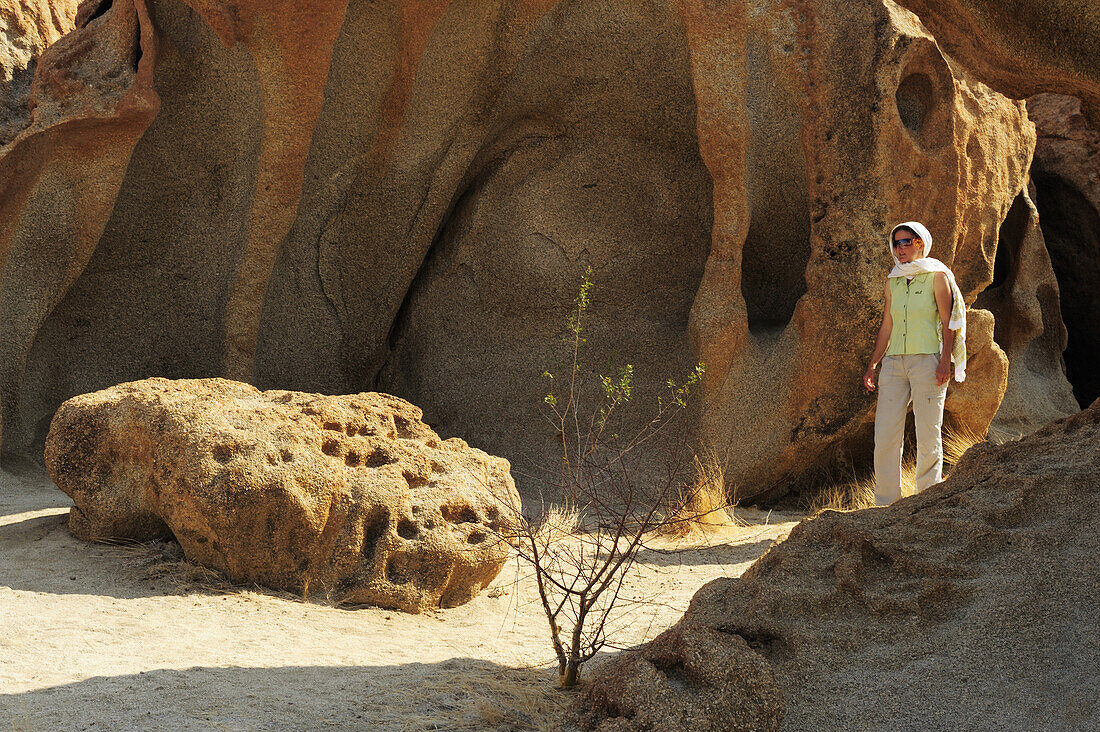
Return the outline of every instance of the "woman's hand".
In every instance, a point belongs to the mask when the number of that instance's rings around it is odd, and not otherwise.
[[[945,359],[941,358],[936,370],[936,377],[938,386],[943,386],[949,382],[951,375],[951,362],[949,358]]]
[[[863,377],[863,385],[870,391],[875,391],[876,387],[876,371],[874,366],[869,366]]]

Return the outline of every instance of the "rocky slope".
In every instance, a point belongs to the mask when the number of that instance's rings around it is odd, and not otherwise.
[[[725,651],[765,660],[786,705],[785,729],[834,729],[881,728],[1084,729],[1100,715],[1100,612],[1097,556],[1100,552],[1100,400],[1085,411],[1052,423],[1020,441],[997,446],[983,443],[967,453],[946,482],[886,508],[846,513],[827,511],[800,524],[738,579],[718,579],[699,590],[677,629],[702,628],[726,636]],[[631,709],[626,693],[647,698],[712,693],[705,679],[694,685],[690,669],[675,678],[648,660],[653,654],[644,645],[630,662],[658,672],[633,676],[648,679],[641,689],[608,672],[593,683],[604,695],[582,697],[574,717],[618,730],[662,728],[637,726],[617,710]],[[771,677],[757,669],[754,688],[742,691],[742,704],[770,693]],[[691,701],[697,708],[735,704],[720,695]],[[688,654],[690,648],[669,649],[667,638],[660,650],[664,657]],[[700,631],[681,630],[678,637],[707,637]]]

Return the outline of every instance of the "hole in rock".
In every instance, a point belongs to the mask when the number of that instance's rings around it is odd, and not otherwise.
[[[379,543],[385,532],[389,522],[389,512],[384,509],[378,509],[365,518],[363,526],[363,540],[361,553],[362,563],[367,566],[373,566],[376,551]]]
[[[398,437],[405,438],[413,437],[413,432],[410,421],[403,417],[395,415],[394,417],[395,429],[396,427]]]
[[[932,108],[935,100],[934,88],[931,80],[925,73],[912,73],[905,77],[899,85],[895,96],[898,112],[904,126],[914,135],[918,135],[921,131],[925,120]]]
[[[382,448],[375,448],[363,463],[367,468],[377,468],[397,462],[397,457],[391,455]]]
[[[357,467],[360,463],[360,454],[354,451],[349,451],[345,457],[345,464],[350,467]]]
[[[402,554],[395,554],[389,561],[386,566],[386,578],[391,582],[395,584],[404,584],[410,582],[410,577],[407,564],[407,557]]]
[[[334,439],[325,439],[322,444],[322,452],[327,455],[337,457],[340,455],[340,443]]]
[[[993,278],[990,289],[997,288],[1005,284],[1015,269],[1019,251],[1026,233],[1029,217],[1029,211],[1024,195],[1020,194],[1015,199],[1005,219],[1000,226],[998,237],[998,247],[995,260]]]
[[[751,218],[742,256],[742,293],[746,303],[749,329],[753,332],[780,330],[789,323],[798,300],[806,291],[805,273],[810,257],[811,220],[806,168],[801,139],[803,133],[802,100],[785,85],[775,81],[785,73],[776,63],[771,46],[760,34],[748,38],[747,58],[749,83],[747,96],[750,130],[747,153],[746,190]]]
[[[1068,333],[1067,345],[1064,355],[1066,374],[1079,405],[1084,409],[1100,396],[1100,300],[1100,267],[1095,266],[1100,259],[1100,213],[1076,187],[1059,176],[1033,169],[1040,223],[1060,292],[1061,314]]]
[[[417,472],[409,470],[403,471],[403,476],[410,488],[418,488],[424,486],[429,482],[427,477]]]
[[[225,463],[232,459],[233,451],[229,445],[223,444],[217,444],[212,449],[212,454],[215,460],[222,463]]]
[[[135,30],[134,47],[133,54],[131,62],[131,66],[135,73],[139,70],[141,60],[143,56],[143,50],[141,44],[141,32],[140,26]]]
[[[469,534],[467,539],[467,543],[473,545],[481,543],[486,540],[486,534],[480,531],[474,531]]]
[[[475,523],[479,522],[479,518],[476,512],[472,507],[464,505],[458,506],[443,505],[441,508],[441,513],[444,519],[450,523],[454,524],[465,523]]]
[[[112,8],[113,0],[103,0],[89,18],[84,23],[82,27],[86,27],[94,21],[107,13]]]
[[[993,313],[995,318],[995,341],[1003,348],[1010,348],[1012,344],[1006,341],[1011,338],[1013,309],[1010,295],[1015,277],[1020,250],[1027,231],[1030,215],[1030,209],[1023,194],[1017,196],[999,230],[997,248],[994,264],[993,279],[989,287],[980,294],[975,305]]]
[[[323,425],[323,429],[333,431],[343,431],[343,426],[340,422],[334,421],[326,421]]]
[[[294,456],[292,452],[287,449],[283,449],[280,454],[282,461],[286,462],[290,462],[294,460]]]
[[[419,532],[417,525],[414,522],[407,519],[403,519],[398,523],[397,532],[400,537],[407,540],[412,540],[418,538]]]

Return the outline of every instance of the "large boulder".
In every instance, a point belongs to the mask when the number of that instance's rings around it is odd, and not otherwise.
[[[786,725],[793,729],[1036,729],[1081,729],[1093,725],[1100,714],[1100,661],[1097,557],[1100,553],[1100,400],[1085,411],[1052,423],[1017,442],[1002,445],[980,444],[965,455],[946,482],[885,508],[846,513],[827,511],[800,524],[737,579],[718,579],[698,591],[678,628],[703,627],[740,638],[769,664],[786,704]],[[599,689],[618,684],[613,667],[593,682]],[[585,701],[595,711],[629,699]],[[713,698],[715,707],[728,703],[724,698]]]
[[[402,399],[375,392],[332,397],[285,391],[261,392],[249,385],[220,379],[173,381],[155,378],[76,397],[63,404],[53,421],[46,447],[46,464],[52,478],[74,501],[69,523],[72,534],[83,539],[177,539],[188,559],[225,573],[231,581],[259,584],[300,593],[322,594],[340,603],[381,605],[413,612],[467,602],[498,574],[509,553],[500,537],[520,507],[507,461],[469,447],[460,439],[442,440],[421,421],[421,411]]]

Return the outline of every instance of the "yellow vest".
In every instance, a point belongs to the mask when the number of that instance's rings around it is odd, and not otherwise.
[[[892,327],[889,346],[885,355],[938,354],[942,351],[942,329],[934,293],[935,272],[926,272],[915,276],[911,282],[904,277],[893,277],[888,279],[891,295],[891,305]]]

